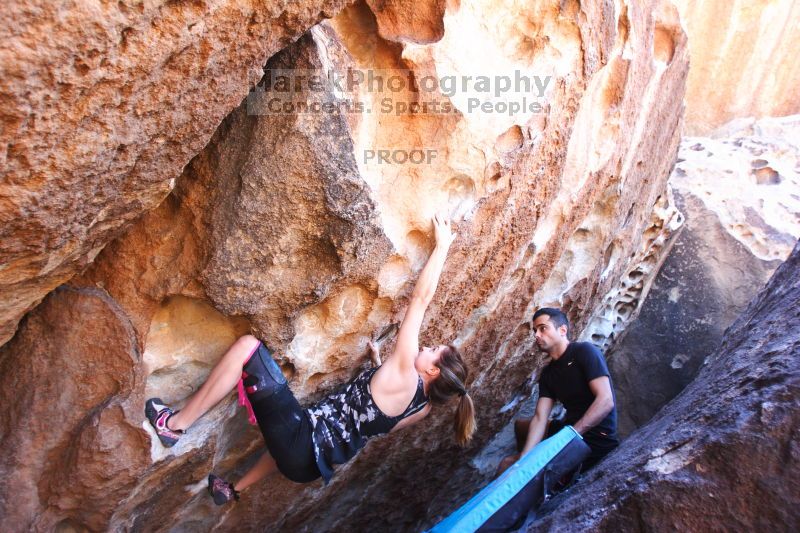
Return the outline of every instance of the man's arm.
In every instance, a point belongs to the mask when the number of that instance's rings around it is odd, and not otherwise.
[[[598,424],[611,412],[614,407],[614,401],[609,379],[606,375],[589,381],[589,387],[595,398],[586,413],[573,426],[576,431],[582,435],[591,428]]]
[[[540,396],[537,403],[535,414],[531,421],[528,432],[527,438],[524,446],[518,457],[522,457],[536,446],[543,438],[545,434],[550,413],[555,402],[552,398]]]

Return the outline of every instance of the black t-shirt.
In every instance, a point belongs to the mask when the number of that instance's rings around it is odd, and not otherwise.
[[[570,342],[564,354],[557,360],[551,362],[542,372],[539,382],[539,396],[551,398],[562,403],[566,411],[565,423],[571,425],[577,422],[587,411],[595,398],[589,386],[589,381],[602,376],[608,376],[611,382],[610,374],[604,357],[594,345],[584,342]],[[599,424],[590,430],[591,436],[617,439],[617,415],[616,406]],[[611,385],[613,395],[613,382]]]

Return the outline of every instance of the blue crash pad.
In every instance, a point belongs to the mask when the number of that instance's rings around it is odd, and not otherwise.
[[[555,435],[543,441],[457,510],[431,529],[428,533],[446,533],[450,532],[473,533],[507,503],[571,442],[577,437],[583,439],[571,426],[566,426]]]

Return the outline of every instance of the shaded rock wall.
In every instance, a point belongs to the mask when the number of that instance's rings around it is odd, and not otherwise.
[[[528,378],[543,362],[529,355],[533,342],[528,320],[535,306],[563,305],[578,329],[583,329],[603,299],[671,227],[665,184],[678,146],[687,59],[685,37],[671,2],[540,2],[499,7],[489,2],[449,4],[438,22],[435,4],[422,21],[399,2],[373,12],[366,3],[355,4],[273,57],[267,67],[345,73],[348,68],[384,70],[421,80],[424,75],[513,74],[516,69],[552,78],[542,98],[543,112],[513,116],[469,112],[466,95],[406,89],[300,92],[302,101],[357,101],[369,104],[430,101],[451,104],[451,113],[259,113],[255,107],[277,89],[267,81],[221,123],[209,144],[184,170],[168,198],[100,252],[92,266],[72,282],[78,292],[92,290],[115,302],[130,324],[141,359],[134,366],[141,377],[126,396],[133,408],[136,438],[125,442],[137,459],[121,461],[137,481],[107,488],[128,495],[88,518],[42,499],[14,514],[7,527],[24,528],[37,518],[43,529],[61,523],[94,529],[371,529],[404,530],[418,528],[472,492],[485,473],[467,462],[515,412],[502,406],[529,387]],[[311,401],[358,370],[370,334],[401,317],[409,291],[433,244],[429,218],[442,209],[456,220],[458,235],[423,329],[422,342],[455,340],[475,371],[469,385],[478,407],[480,433],[468,451],[457,450],[450,436],[450,409],[438,409],[423,426],[372,443],[324,489],[319,482],[302,487],[276,477],[249,490],[237,507],[218,510],[203,491],[208,471],[235,477],[257,458],[262,440],[230,398],[215,408],[169,451],[154,442],[141,415],[145,392],[179,400],[199,385],[232,338],[249,328],[274,348],[300,401]],[[369,149],[434,149],[439,156],[426,165],[380,163],[364,157]],[[3,365],[29,365],[31,360],[15,339],[3,355]],[[30,474],[59,467],[44,459],[29,468]],[[2,373],[0,390],[14,390],[12,373]],[[7,440],[23,430],[21,418],[4,433]]]
[[[685,132],[690,135],[707,135],[715,129],[736,118],[745,117],[785,116],[800,112],[800,64],[794,60],[795,52],[800,45],[800,4],[792,0],[711,0],[676,0],[689,41],[691,64],[686,93],[686,111]]]
[[[0,432],[4,452],[0,459],[5,485],[0,500],[3,529],[11,531],[51,530],[55,527],[74,525],[95,530],[104,529],[112,512],[130,493],[139,481],[139,474],[148,464],[148,437],[140,428],[143,376],[141,356],[130,321],[118,305],[103,291],[91,288],[77,289],[59,288],[25,318],[15,339],[0,349],[0,371],[4,409],[0,415]],[[25,354],[25,361],[19,361],[16,354]]]
[[[686,137],[682,140],[677,163],[669,180],[678,205],[686,220],[640,311],[606,355],[616,384],[620,429],[625,435],[647,421],[692,380],[705,359],[719,343],[725,330],[763,286],[776,267],[789,255],[800,234],[800,144],[800,116],[775,119],[734,121],[710,137]]]
[[[264,61],[324,17],[331,17],[347,3],[342,0],[279,3],[256,0],[195,1],[191,2],[126,0],[118,2],[5,2],[0,18],[0,91],[3,109],[0,119],[0,345],[10,339],[21,316],[53,289],[89,264],[109,241],[122,234],[139,216],[160,204],[172,189],[184,165],[205,146],[222,119],[237,105],[260,76]]]
[[[800,244],[723,336],[723,340],[691,384],[646,425],[632,434],[621,446],[571,490],[550,502],[551,514],[531,524],[528,531],[702,531],[706,530],[795,531],[800,525],[800,491],[798,485],[800,458],[797,435],[800,424],[800,375],[797,368],[800,351]]]

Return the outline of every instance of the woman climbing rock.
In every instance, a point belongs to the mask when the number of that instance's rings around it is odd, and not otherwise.
[[[326,484],[332,478],[334,465],[346,463],[364,446],[369,438],[395,431],[425,419],[433,405],[445,404],[454,394],[459,396],[454,423],[457,442],[463,446],[469,441],[475,429],[474,407],[465,385],[469,371],[459,352],[451,345],[419,348],[418,339],[423,316],[434,295],[453,235],[449,221],[437,216],[433,219],[436,245],[418,279],[399,330],[395,349],[382,365],[365,370],[339,390],[307,408],[300,407],[280,369],[263,343],[251,335],[242,336],[228,350],[196,393],[191,396],[181,411],[174,411],[155,397],[146,402],[145,413],[164,446],[171,447],[195,421],[238,386],[240,402],[248,407],[252,422],[259,425],[268,450],[238,482],[230,483],[212,474],[209,478],[209,491],[218,506],[239,497],[239,492],[276,470],[294,482],[307,483],[322,477]]]

